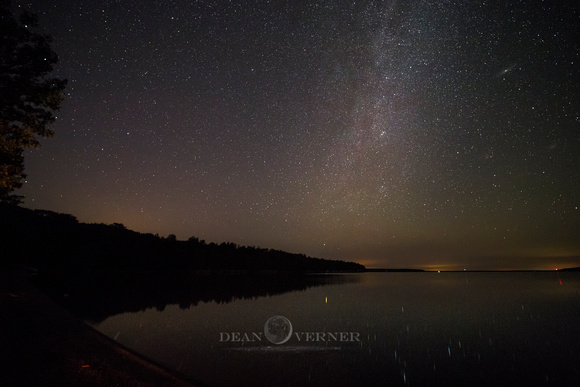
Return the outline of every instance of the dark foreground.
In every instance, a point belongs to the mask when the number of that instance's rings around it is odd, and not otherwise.
[[[61,308],[29,284],[24,277],[5,272],[0,273],[0,386],[192,386],[180,376],[153,364],[124,348],[105,336],[97,332]]]

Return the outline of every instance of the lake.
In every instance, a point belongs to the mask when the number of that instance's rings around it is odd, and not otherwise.
[[[265,283],[244,276],[195,279],[187,282],[195,289],[186,294],[162,296],[154,301],[142,301],[133,307],[120,305],[103,314],[87,318],[93,327],[127,347],[169,368],[174,369],[197,383],[212,386],[276,386],[477,385],[580,385],[580,272],[522,272],[376,273],[306,276],[297,281],[269,275]],[[107,286],[109,294],[104,298],[114,303],[128,296],[130,305],[138,291]],[[165,293],[168,285],[152,284],[147,291],[152,297],[161,287]],[[88,306],[86,300],[77,305]]]

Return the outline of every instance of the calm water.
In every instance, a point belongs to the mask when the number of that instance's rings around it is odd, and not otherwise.
[[[303,286],[296,290],[278,294],[214,301],[162,305],[135,312],[126,312],[110,316],[98,323],[92,323],[95,328],[126,346],[205,385],[215,386],[330,385],[389,385],[580,385],[580,273],[469,273],[369,273],[328,279],[316,286]],[[292,335],[288,336],[289,325],[277,326],[279,338],[288,338],[282,345],[271,341],[274,330],[265,335],[265,325],[269,317],[286,316],[291,325]]]

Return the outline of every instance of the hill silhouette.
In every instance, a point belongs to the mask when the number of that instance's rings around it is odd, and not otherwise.
[[[43,210],[32,210],[16,206],[0,205],[0,240],[2,244],[1,267],[31,266],[41,271],[64,271],[68,272],[91,271],[139,271],[148,272],[181,271],[197,272],[204,271],[224,271],[244,273],[277,272],[361,272],[366,268],[358,263],[323,259],[266,248],[239,246],[233,243],[210,244],[193,236],[186,241],[178,241],[174,235],[163,237],[131,231],[121,224],[89,224],[80,222],[72,215]]]

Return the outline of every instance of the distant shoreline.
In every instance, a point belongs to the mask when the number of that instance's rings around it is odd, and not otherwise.
[[[526,269],[516,270],[518,269],[498,270],[489,269],[483,270],[435,270],[413,269],[389,269],[379,268],[375,269],[371,268],[367,268],[364,272],[410,272],[439,273],[445,273],[484,272],[510,273],[521,272],[580,272],[580,267],[571,267],[573,268],[551,269],[537,269],[539,270]]]
[[[376,268],[377,269],[368,268],[364,271],[367,272],[426,272],[425,270],[421,269],[410,269],[406,268],[398,269]]]

